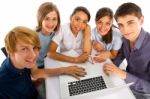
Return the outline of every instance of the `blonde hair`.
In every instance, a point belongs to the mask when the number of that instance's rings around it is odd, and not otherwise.
[[[16,43],[19,41],[21,41],[27,44],[29,44],[33,45],[39,49],[39,51],[41,47],[39,38],[38,37],[37,33],[30,29],[26,27],[20,26],[14,28],[9,32],[8,32],[5,38],[5,47],[7,51],[7,53],[12,53],[16,52]]]

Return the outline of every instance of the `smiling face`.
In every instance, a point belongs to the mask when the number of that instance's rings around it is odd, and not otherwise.
[[[98,33],[100,33],[101,36],[105,36],[111,28],[112,26],[112,20],[109,16],[105,16],[101,18],[97,21],[96,22],[96,26]]]
[[[5,37],[5,47],[7,51],[8,55],[8,56],[10,59],[12,63],[16,68],[20,69],[27,68],[31,68],[36,65],[36,61],[39,51],[41,47],[39,38],[36,32],[26,27],[20,26],[18,26],[9,31]]]
[[[141,30],[141,27],[143,23],[144,18],[143,17],[143,16],[139,18],[134,15],[128,15],[124,16],[119,16],[117,19],[118,26],[120,30],[124,37],[130,41],[131,42],[135,42],[137,39]]]
[[[52,31],[53,32],[56,27],[58,23],[58,15],[57,15],[56,11],[51,11],[53,12],[49,12],[45,17],[42,22],[42,31],[45,35],[49,35]]]
[[[28,68],[33,68],[31,67],[35,66],[37,58],[39,53],[39,49],[36,47],[30,44],[25,43],[20,40],[18,40],[18,42],[16,44],[16,51],[14,53],[10,53],[10,57],[12,62],[15,67],[19,69]]]
[[[76,34],[81,31],[85,28],[87,23],[88,23],[88,15],[82,11],[79,11],[77,12],[73,15],[71,16],[70,21],[71,28],[72,32]]]

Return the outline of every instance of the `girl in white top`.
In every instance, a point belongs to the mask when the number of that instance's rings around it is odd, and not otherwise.
[[[50,46],[48,56],[55,59],[62,61],[77,63],[79,62],[83,62],[87,60],[89,55],[91,51],[91,47],[90,32],[90,27],[87,23],[89,22],[90,18],[90,14],[88,10],[84,7],[78,7],[76,8],[75,8],[70,18],[70,23],[64,24],[61,28],[58,34],[56,34],[52,40],[52,42]],[[61,54],[61,52],[72,50],[72,49],[79,53],[81,55],[77,57],[72,57],[64,55]],[[60,53],[56,52],[56,51],[59,45],[60,49]]]
[[[122,37],[120,32],[119,29],[118,29],[114,26],[113,25],[113,13],[111,9],[109,8],[103,7],[105,8],[102,8],[97,11],[95,20],[96,22],[96,27],[93,29],[92,34],[93,47],[97,52],[96,57],[93,58],[93,60],[99,62],[104,61],[108,58],[113,59],[115,58],[122,44],[122,39],[121,39]]]

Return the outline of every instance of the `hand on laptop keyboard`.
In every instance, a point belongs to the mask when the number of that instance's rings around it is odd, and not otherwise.
[[[62,73],[65,74],[70,75],[74,77],[79,80],[81,79],[78,77],[82,77],[86,75],[85,69],[81,67],[74,65],[75,66],[62,67],[63,69]]]

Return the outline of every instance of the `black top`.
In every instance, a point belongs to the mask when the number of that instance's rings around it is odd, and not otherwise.
[[[35,88],[32,83],[31,77],[31,73],[29,69],[16,69],[11,62],[9,58],[6,58],[3,62],[0,68],[0,99],[36,99],[37,97],[37,92]]]

